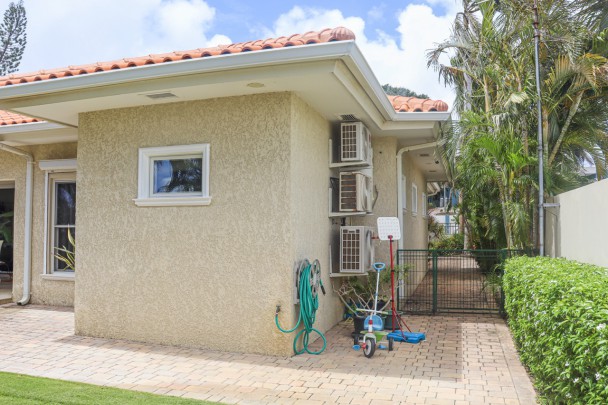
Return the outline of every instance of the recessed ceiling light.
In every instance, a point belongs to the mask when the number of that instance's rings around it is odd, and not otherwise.
[[[252,82],[247,84],[247,87],[254,88],[261,88],[266,86],[262,83],[256,82]]]

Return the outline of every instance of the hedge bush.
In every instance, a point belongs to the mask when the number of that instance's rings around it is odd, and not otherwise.
[[[518,257],[506,261],[504,279],[505,307],[509,320],[509,324],[519,349],[521,358],[533,376],[542,401],[551,404],[608,404],[608,269],[561,259]]]

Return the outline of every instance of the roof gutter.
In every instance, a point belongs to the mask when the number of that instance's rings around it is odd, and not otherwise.
[[[29,133],[37,131],[42,131],[58,129],[69,128],[68,126],[46,121],[41,121],[37,122],[27,123],[22,123],[7,125],[0,125],[0,135],[4,134],[23,133]]]
[[[23,277],[23,290],[22,299],[16,303],[20,305],[25,305],[29,303],[31,294],[31,248],[32,232],[31,232],[33,196],[32,192],[33,182],[33,170],[34,160],[31,154],[19,149],[10,146],[0,142],[0,150],[15,154],[26,159],[26,182],[24,238]]]
[[[399,222],[402,226],[402,235],[405,236],[405,224],[403,222],[403,208],[404,204],[403,197],[403,185],[401,180],[403,175],[403,164],[402,155],[406,152],[434,147],[438,146],[438,141],[433,142],[410,146],[402,148],[396,153],[397,165],[396,169],[397,179],[397,214]],[[404,245],[405,237],[402,237],[398,242],[398,249],[404,249]]]
[[[356,79],[363,90],[383,118],[384,122],[377,122],[379,127],[385,129],[392,123],[419,121],[440,122],[449,119],[450,112],[396,112],[387,97],[381,85],[354,40],[350,40],[247,52],[192,59],[106,71],[90,74],[80,75],[0,87],[0,108],[2,101],[54,93],[89,89],[97,87],[196,74],[287,64],[329,60],[342,60]]]
[[[360,81],[368,96],[372,99],[386,121],[399,122],[424,121],[433,121],[440,122],[448,120],[452,112],[397,112],[389,100],[380,83],[360,50],[355,43],[349,53],[344,55],[343,59],[350,69]],[[364,86],[366,82],[369,86]],[[357,73],[360,73],[360,78]],[[358,72],[355,71],[355,67]]]

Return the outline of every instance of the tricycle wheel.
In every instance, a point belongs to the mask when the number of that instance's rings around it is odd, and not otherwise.
[[[388,350],[389,352],[394,350],[394,338],[389,338],[388,341]]]
[[[374,355],[376,346],[375,340],[371,338],[366,338],[365,341],[365,346],[364,353],[365,357],[370,358]]]

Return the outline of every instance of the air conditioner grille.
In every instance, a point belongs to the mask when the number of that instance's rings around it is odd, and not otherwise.
[[[341,143],[341,154],[342,160],[351,160],[359,158],[358,147],[358,136],[357,125],[353,123],[354,124],[342,124]]]
[[[351,230],[343,228],[342,231],[342,246],[341,250],[342,254],[342,262],[341,270],[348,272],[356,272],[361,271],[362,265],[361,260],[362,256],[361,247],[361,236],[362,228],[356,228]]]

